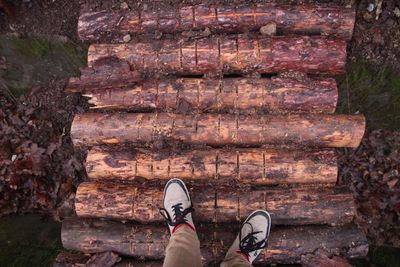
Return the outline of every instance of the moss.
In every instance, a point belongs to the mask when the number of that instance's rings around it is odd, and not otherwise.
[[[400,248],[391,247],[385,246],[381,246],[383,247],[378,247],[372,250],[371,256],[371,261],[377,265],[379,266],[392,267],[396,267],[400,266]]]
[[[38,215],[26,215],[22,216],[14,216],[6,218],[2,218],[0,221],[0,266],[13,266],[17,267],[22,266],[52,266],[55,258],[62,249],[60,234],[61,232],[61,224],[50,219],[44,220]]]
[[[389,66],[383,66],[380,68],[375,68],[369,64],[361,60],[357,60],[349,64],[346,73],[338,78],[339,96],[338,113],[352,113],[359,112],[365,115],[367,119],[367,128],[371,130],[376,129],[400,130],[400,75]]]
[[[54,49],[55,51],[59,51],[59,53],[64,55],[64,56],[75,68],[79,68],[87,65],[87,49],[82,49],[80,46],[76,47],[70,44],[68,45],[63,44],[59,43],[55,43],[54,45]]]
[[[28,39],[12,38],[14,44],[18,52],[28,57],[36,58],[40,58],[46,56],[50,51],[50,41],[46,39],[42,39],[36,38]]]
[[[6,85],[11,93],[16,97],[29,91],[29,89],[35,86],[46,86],[50,80],[58,80],[79,75],[79,68],[86,65],[87,51],[86,47],[67,42],[58,38],[29,38],[23,39],[15,37],[5,36],[0,36],[0,54],[6,58],[6,68],[0,70],[0,78],[3,78]]]

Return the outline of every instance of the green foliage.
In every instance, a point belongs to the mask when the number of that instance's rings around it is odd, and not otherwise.
[[[363,61],[359,60],[349,64],[346,73],[338,78],[339,96],[338,113],[352,113],[359,112],[365,115],[367,119],[367,128],[372,130],[377,129],[400,130],[400,75],[388,66],[383,66],[378,69]]]

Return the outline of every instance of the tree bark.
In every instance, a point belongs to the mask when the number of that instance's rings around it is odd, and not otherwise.
[[[329,258],[330,255],[324,251],[320,249],[319,250],[313,253],[307,254],[301,256],[301,263],[302,267],[318,267],[322,266],[327,267],[350,267],[354,266],[352,265],[344,258],[336,256]]]
[[[293,184],[326,183],[335,185],[337,177],[337,159],[334,151],[322,151],[314,152],[277,150],[273,149],[219,149],[197,150],[175,154],[165,150],[155,152],[138,149],[127,149],[115,151],[96,148],[89,150],[86,163],[86,169],[89,179],[95,181],[109,181],[120,180],[126,182],[144,179],[149,180],[161,179],[166,180],[177,178],[196,181],[196,183],[212,181],[225,184],[231,180],[236,180],[242,183],[258,185]]]
[[[123,11],[111,12],[105,11],[85,13],[80,16],[78,24],[78,33],[80,38],[85,41],[95,41],[104,40],[121,42],[124,35],[129,34],[142,34],[154,32],[171,33],[186,31],[199,31],[208,28],[215,33],[234,33],[252,31],[257,31],[263,26],[270,23],[275,23],[279,34],[314,34],[331,35],[347,39],[351,39],[355,21],[355,10],[336,6],[308,5],[286,5],[264,4],[255,5],[246,4],[239,6],[230,5],[218,6],[209,6],[203,5],[187,6],[176,9],[147,10]]]
[[[160,260],[153,260],[135,259],[126,257],[122,259],[118,262],[113,265],[111,261],[104,263],[104,261],[100,263],[96,262],[97,265],[88,265],[87,262],[90,259],[89,255],[84,255],[80,253],[79,254],[73,251],[67,251],[65,250],[60,252],[57,256],[53,265],[53,267],[108,267],[107,263],[110,263],[112,267],[162,267],[164,263]],[[101,255],[105,253],[113,255],[114,252],[107,251],[105,252],[100,252]],[[99,253],[95,253],[91,258],[98,257]]]
[[[208,185],[191,189],[191,196],[196,211],[194,215],[197,222],[232,222],[245,219],[251,212],[257,209],[265,209],[270,212],[273,224],[286,225],[323,224],[337,225],[351,222],[354,216],[355,208],[351,191],[344,187],[306,187],[300,188],[251,190],[247,188],[223,187],[212,188]],[[78,187],[75,202],[77,216],[87,217],[110,218],[124,220],[132,220],[142,222],[162,222],[163,218],[158,211],[162,206],[163,190],[154,186],[148,187],[118,184],[106,184],[90,182],[84,182]]]
[[[170,235],[166,226],[160,226],[142,225],[109,221],[73,219],[63,221],[62,230],[62,243],[66,249],[78,250],[87,253],[96,253],[106,251],[113,251],[120,254],[142,259],[163,260]],[[291,264],[300,263],[302,255],[312,253],[322,246],[331,255],[341,255],[348,258],[366,256],[368,249],[368,243],[362,232],[353,225],[348,225],[340,227],[318,226],[286,227],[276,227],[272,230],[268,244],[255,263],[264,264],[270,263]],[[236,235],[238,228],[221,226],[214,227],[209,225],[202,225],[196,229],[201,243],[202,254],[205,265],[221,261]]]
[[[92,109],[128,110],[137,112],[156,111],[164,111],[177,113],[200,112],[231,112],[238,111],[242,112],[293,113],[333,113],[336,107],[338,96],[337,86],[335,80],[331,78],[317,79],[300,79],[275,77],[271,79],[259,79],[233,78],[213,80],[189,78],[157,80],[151,79],[127,88],[125,85],[132,84],[132,80],[123,76],[115,76],[115,83],[108,82],[113,76],[109,74],[109,68],[102,69],[92,68],[93,70],[83,70],[81,79],[71,78],[66,91],[80,91],[85,96],[90,98],[89,103],[93,105]],[[104,82],[96,82],[96,77],[102,75]],[[107,79],[103,77],[112,77]]]
[[[144,43],[114,44],[94,44],[89,47],[88,56],[88,63],[89,67],[93,66],[94,62],[102,58],[114,57],[128,61],[133,69],[143,72],[158,72],[171,74],[173,73],[187,75],[221,72],[226,74],[255,72],[262,73],[273,73],[285,71],[294,71],[316,73],[343,73],[346,60],[346,42],[342,39],[334,39],[318,36],[283,36],[268,38],[262,38],[238,36],[232,37],[217,37],[190,41],[160,40]]]
[[[357,147],[361,141],[365,128],[365,118],[361,115],[253,115],[249,116],[225,114],[221,115],[215,114],[201,114],[196,116],[164,113],[157,114],[135,113],[116,113],[110,114],[87,113],[76,115],[71,128],[71,135],[76,145],[112,144],[131,143],[141,146],[145,143],[152,143],[162,140],[168,142],[182,142],[192,144],[206,144],[215,146],[230,145],[248,145],[257,146],[266,144],[279,145],[296,145],[326,147]]]
[[[82,92],[95,90],[106,89],[128,88],[137,84],[142,81],[141,74],[136,71],[131,70],[128,62],[114,58],[104,58],[94,63],[92,67],[86,67],[80,69],[81,74],[79,78],[75,77],[71,77],[65,89],[66,92]]]

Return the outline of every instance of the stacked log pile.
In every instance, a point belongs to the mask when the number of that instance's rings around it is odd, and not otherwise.
[[[202,244],[202,254],[205,264],[219,263],[234,237],[241,221],[256,208],[270,211],[274,227],[269,245],[258,259],[258,263],[300,263],[302,257],[322,248],[330,256],[357,257],[366,255],[368,244],[362,232],[354,225],[355,207],[351,191],[345,186],[337,184],[337,161],[334,147],[358,147],[364,132],[366,119],[361,115],[334,115],[338,96],[336,81],[326,75],[344,72],[346,57],[346,41],[351,38],[355,17],[354,9],[349,8],[314,5],[290,6],[271,4],[240,6],[199,5],[159,11],[143,10],[106,11],[83,13],[79,19],[78,32],[82,40],[94,42],[89,48],[88,67],[82,70],[81,78],[71,78],[65,91],[79,93],[89,98],[91,112],[76,115],[70,132],[75,145],[87,151],[85,167],[89,178],[78,187],[75,200],[76,217],[63,222],[62,239],[64,247],[90,253],[110,251],[140,259],[162,260],[169,236],[158,210],[162,204],[163,186],[170,178],[179,178],[187,182],[195,207],[194,222],[203,224],[198,231]],[[159,40],[120,42],[125,34],[143,34],[155,31],[177,35]],[[212,33],[225,33],[204,38],[180,39],[179,32],[202,30],[208,26]],[[259,36],[255,32],[268,23],[275,23],[278,36]]]

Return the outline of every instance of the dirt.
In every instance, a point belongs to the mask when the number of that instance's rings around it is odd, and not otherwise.
[[[83,99],[77,95],[67,95],[63,90],[66,80],[48,82],[47,87],[36,87],[28,93],[16,99],[0,96],[0,104],[3,108],[0,112],[0,142],[2,149],[0,165],[1,172],[0,179],[0,215],[4,215],[32,211],[48,213],[54,213],[56,209],[75,187],[77,183],[83,179],[83,173],[82,160],[79,155],[75,153],[69,134],[69,130],[75,113],[83,111],[85,106]]]
[[[63,90],[66,80],[54,77],[20,97],[3,90],[0,100],[1,109],[0,114],[0,157],[1,161],[0,178],[0,208],[3,215],[17,212],[38,211],[55,213],[56,209],[75,187],[85,176],[82,166],[82,157],[73,147],[68,133],[75,112],[83,112],[88,106],[82,97],[72,94],[65,94]],[[341,94],[340,111],[344,113],[361,112],[367,114],[369,129],[380,129],[399,130],[400,99],[399,95],[400,47],[400,13],[395,10],[400,9],[400,1],[383,0],[381,12],[374,0],[354,1],[357,9],[357,19],[353,37],[348,47],[348,70],[345,76],[339,77],[339,83]],[[378,130],[366,134],[361,146],[355,150],[341,150],[340,181],[352,185],[358,205],[358,221],[373,243],[400,246],[399,237],[399,173],[399,133],[383,130]],[[15,18],[0,12],[0,33],[19,37],[46,36],[56,35],[65,37],[77,46],[82,46],[76,34],[77,20],[80,10],[78,1],[47,0],[37,1],[14,0]],[[118,9],[127,4],[129,8],[168,8],[172,6],[199,3],[209,3],[213,1],[187,0],[154,1],[114,0],[107,1],[95,0],[87,0],[83,8],[96,10],[107,9]],[[353,1],[333,1],[342,5],[348,5]],[[1,63],[5,59],[0,56],[0,66],[10,66]],[[234,0],[238,4],[250,1]],[[368,11],[367,9],[370,4],[375,6]],[[223,0],[221,4],[233,1]],[[286,3],[299,2],[286,0]],[[318,1],[327,3],[332,1]],[[182,109],[186,108],[183,102]]]
[[[41,1],[29,0],[16,0],[10,1],[15,10],[15,17],[13,18],[4,14],[0,16],[0,34],[9,33],[22,36],[43,35],[59,35],[67,37],[75,42],[80,43],[77,34],[77,19],[80,13],[80,8],[87,11],[114,10],[128,7],[130,9],[151,9],[174,8],[178,6],[194,4],[211,4],[216,2],[211,0],[170,0],[166,1],[156,0],[111,0],[107,1],[97,0],[66,1],[56,0],[45,0]],[[318,3],[335,4],[347,6],[354,5],[357,11],[357,19],[353,38],[349,45],[349,60],[352,61],[360,57],[377,66],[388,64],[400,69],[400,0],[377,1],[367,0],[336,0],[332,1],[322,0]],[[228,3],[233,4],[267,2],[276,2],[289,4],[296,3],[314,3],[314,0],[279,0],[264,1],[256,0],[221,0],[220,4]],[[382,2],[382,7],[378,8],[377,2]],[[367,9],[371,3],[374,9]]]
[[[61,228],[61,223],[55,221],[50,218],[31,214],[30,215],[16,216],[12,216],[0,219],[0,265],[10,267],[33,266],[52,266],[54,259],[62,248],[61,238],[60,234]]]
[[[376,130],[366,135],[358,149],[353,150],[345,149],[340,151],[339,164],[339,183],[351,184],[354,192],[358,210],[357,220],[373,244],[380,245],[388,245],[400,247],[400,226],[399,222],[400,208],[400,132],[394,132],[382,130]]]
[[[357,6],[357,17],[352,41],[349,46],[349,51],[348,60],[352,62],[357,59],[361,58],[366,61],[379,68],[385,65],[393,66],[398,71],[400,71],[400,0],[374,1],[361,0]],[[380,13],[378,6],[375,2],[382,2],[382,7]],[[368,7],[371,3],[373,7],[373,11],[368,11]]]
[[[80,13],[80,7],[78,1],[48,0],[12,0],[14,1],[7,1],[14,7],[15,13],[14,17],[7,16],[4,14],[0,14],[0,34],[14,34],[22,37],[44,35],[57,35],[67,37],[74,42],[78,43],[79,41],[76,33],[78,17]]]

